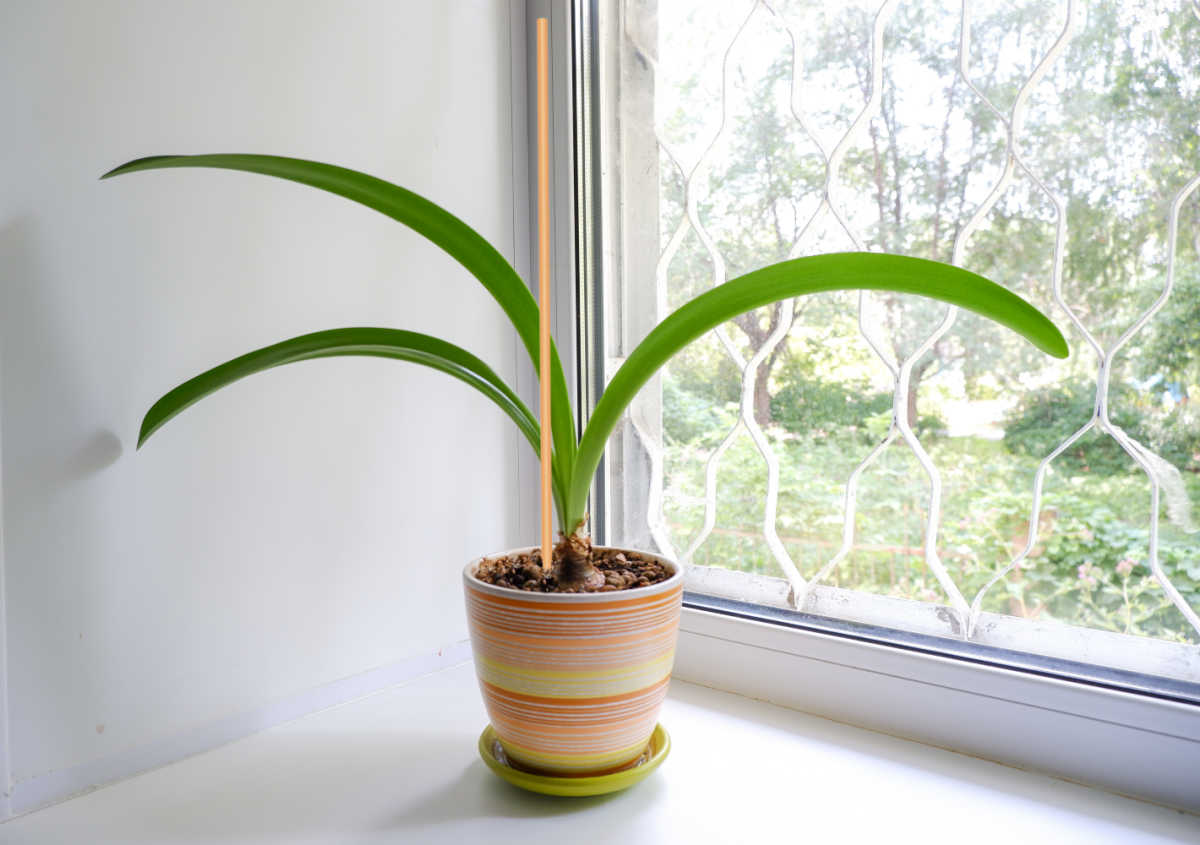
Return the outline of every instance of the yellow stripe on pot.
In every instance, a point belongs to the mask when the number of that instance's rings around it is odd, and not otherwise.
[[[499,663],[479,656],[476,661],[478,678],[494,686],[527,695],[546,697],[588,698],[602,696],[615,696],[636,691],[660,682],[670,674],[673,664],[674,652],[634,667],[622,667],[607,671],[541,671]]]

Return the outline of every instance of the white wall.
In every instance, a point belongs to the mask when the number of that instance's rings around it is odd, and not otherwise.
[[[158,742],[352,674],[438,649],[465,637],[459,571],[470,556],[517,544],[518,503],[512,476],[520,444],[506,417],[463,385],[411,365],[370,358],[296,364],[246,380],[192,407],[135,452],[140,416],[161,393],[203,369],[259,346],[304,332],[349,325],[385,325],[435,333],[469,348],[511,380],[522,359],[501,310],[453,260],[391,220],[330,195],[264,177],[204,170],[156,171],[100,182],[98,175],[131,157],[162,153],[269,152],[336,162],[388,178],[449,207],[512,257],[513,223],[510,9],[504,0],[488,2],[120,0],[5,0],[0,7],[0,398],[9,758],[14,789]]]

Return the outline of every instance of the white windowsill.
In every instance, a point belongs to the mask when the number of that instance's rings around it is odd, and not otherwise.
[[[587,799],[558,799],[522,793],[497,779],[476,756],[475,742],[486,720],[469,662],[285,724],[229,745],[0,825],[0,840],[17,843],[122,842],[380,843],[385,842],[549,842],[694,843],[767,841],[782,835],[809,842],[1123,843],[1196,842],[1200,826],[1198,817],[675,680],[662,720],[674,738],[672,756],[647,781],[622,795]]]
[[[1200,814],[1200,706],[1157,698],[841,636],[754,621],[685,606],[675,667],[675,677],[893,735],[1179,808]]]

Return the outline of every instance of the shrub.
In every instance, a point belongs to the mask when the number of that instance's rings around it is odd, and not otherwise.
[[[1005,420],[1004,444],[1011,453],[1040,459],[1045,457],[1087,421],[1093,412],[1096,391],[1092,384],[1079,381],[1045,388],[1026,394]],[[1132,466],[1132,461],[1111,437],[1090,434],[1075,443],[1055,461],[1056,467],[1070,473],[1089,472],[1105,475],[1128,471]],[[1114,386],[1111,395],[1109,417],[1133,437],[1143,440],[1143,415],[1136,405],[1127,401],[1128,389]]]
[[[829,381],[797,375],[791,379],[772,397],[771,410],[773,419],[788,431],[798,434],[818,430],[829,432],[844,429],[865,427],[868,418],[881,414],[889,414],[892,404],[892,394],[872,391],[866,383],[848,383]]]
[[[1188,405],[1165,409],[1157,400],[1157,393],[1144,393],[1124,385],[1114,385],[1110,391],[1109,418],[1129,435],[1154,451],[1182,471],[1200,471],[1200,412]],[[1093,412],[1095,389],[1092,383],[1077,381],[1028,393],[1006,419],[1004,443],[1010,452],[1040,459],[1047,455],[1089,419]],[[1106,435],[1091,433],[1075,443],[1055,461],[1066,472],[1090,472],[1105,475],[1136,470],[1136,466],[1114,439]]]
[[[664,435],[668,442],[686,444],[714,434],[723,435],[732,424],[736,412],[732,413],[728,410],[729,403],[714,402],[710,397],[695,394],[682,386],[669,369],[662,378],[662,404]]]
[[[1189,401],[1166,412],[1149,414],[1145,422],[1147,445],[1181,471],[1200,472],[1200,407]]]

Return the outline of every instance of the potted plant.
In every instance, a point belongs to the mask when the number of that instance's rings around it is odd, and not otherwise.
[[[1068,346],[1057,328],[1031,305],[992,282],[961,268],[921,259],[873,253],[840,253],[787,260],[743,275],[702,294],[665,318],[630,354],[612,378],[578,438],[561,365],[553,352],[551,373],[552,489],[561,535],[549,573],[540,566],[540,554],[534,547],[472,561],[464,571],[468,613],[479,681],[500,747],[513,767],[560,778],[603,775],[635,765],[652,737],[672,666],[682,590],[680,564],[642,551],[592,548],[586,530],[586,498],[608,439],[638,390],[681,348],[740,313],[786,298],[840,289],[876,289],[927,296],[976,311],[1018,332],[1048,354],[1065,358]],[[495,248],[462,221],[429,200],[378,178],[329,164],[275,156],[222,154],[141,158],[113,169],[104,178],[137,171],[182,167],[205,167],[247,171],[301,183],[351,199],[405,224],[450,254],[486,288],[507,315],[538,369],[538,306],[523,280]],[[311,333],[263,347],[208,370],[167,392],[147,411],[138,437],[138,448],[161,426],[199,399],[241,378],[283,364],[342,355],[370,355],[422,364],[459,379],[487,396],[513,421],[537,453],[540,433],[538,419],[496,372],[465,349],[428,335],[393,328],[351,327]]]

